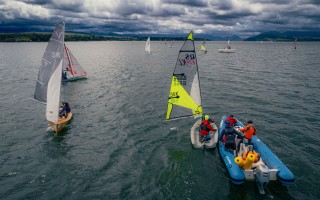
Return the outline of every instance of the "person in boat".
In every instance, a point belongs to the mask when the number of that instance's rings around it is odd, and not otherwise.
[[[67,73],[68,72],[64,71],[62,73],[62,78],[63,80],[67,79]]]
[[[64,117],[66,118],[71,111],[71,110],[70,106],[68,102],[62,102],[62,104],[60,108],[59,115],[60,117]]]
[[[225,143],[225,149],[230,151],[231,150],[236,150],[236,138],[237,136],[242,139],[243,139],[243,137],[235,128],[230,125],[230,121],[227,121],[226,119],[225,123],[226,127],[222,130],[221,141]]]
[[[202,143],[203,141],[207,141],[211,139],[209,133],[211,131],[215,131],[217,130],[213,128],[211,124],[212,123],[214,123],[214,118],[210,118],[210,116],[209,115],[205,115],[205,116],[201,124],[200,125],[200,129],[201,139]]]
[[[237,123],[237,119],[233,116],[235,115],[230,114],[232,115],[230,115],[226,118],[227,119],[225,120],[230,122],[230,126],[232,127]]]
[[[256,135],[256,130],[253,124],[253,121],[252,120],[248,120],[247,122],[247,126],[246,126],[243,128],[239,128],[239,131],[243,133],[244,133],[244,138],[248,140],[248,145],[251,145],[252,136],[255,135]],[[239,142],[243,142],[243,138],[242,140]]]
[[[231,46],[227,46],[226,49],[231,49]]]

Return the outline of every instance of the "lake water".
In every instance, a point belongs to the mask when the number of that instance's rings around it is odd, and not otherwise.
[[[298,43],[297,50],[292,52],[293,43],[271,43],[233,42],[231,46],[237,50],[235,54],[219,54],[218,49],[224,47],[225,42],[206,42],[207,54],[197,53],[204,112],[214,116],[218,125],[222,116],[232,114],[242,122],[252,119],[256,126],[259,136],[296,176],[296,184],[287,188],[278,182],[269,183],[265,195],[261,195],[255,183],[251,182],[238,186],[231,183],[228,173],[217,149],[209,150],[194,149],[190,142],[189,132],[194,122],[193,118],[164,122],[171,77],[182,42],[176,42],[175,47],[170,49],[166,45],[151,41],[151,55],[147,55],[144,51],[145,42],[134,42],[131,47],[128,42],[108,41],[106,42],[66,42],[69,48],[88,73],[88,80],[63,84],[62,97],[70,103],[74,116],[68,128],[58,135],[47,130],[47,122],[45,118],[45,106],[28,99],[33,96],[40,63],[47,43],[0,43],[0,108],[1,112],[0,175],[0,199],[182,199],[319,199],[320,155],[319,140],[320,118],[320,58],[319,53],[320,43]],[[195,46],[199,49],[202,42],[198,41]]]

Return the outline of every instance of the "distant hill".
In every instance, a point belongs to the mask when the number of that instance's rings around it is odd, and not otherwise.
[[[173,40],[178,41],[185,40],[186,35],[181,34],[174,35],[164,34],[151,34],[147,35],[147,34],[143,35],[129,34],[124,35],[112,33],[108,33],[104,35],[94,34],[69,33],[67,33],[66,31],[65,36],[65,41],[105,41],[109,40],[126,41],[141,41],[146,40],[149,36],[154,41],[166,40],[169,41]],[[0,33],[0,42],[45,42],[49,41],[52,33]],[[195,40],[202,41],[202,40],[225,41],[229,40],[229,36],[216,36],[204,34],[196,34]],[[232,41],[240,40],[242,39],[238,36],[235,35],[230,37]]]
[[[289,31],[285,32],[265,32],[260,34],[256,36],[250,37],[244,40],[247,41],[293,41],[294,38],[297,37],[299,41],[320,41],[320,31]]]
[[[50,37],[51,37],[52,33],[3,33],[5,34],[0,34],[0,42],[45,42],[49,41]],[[129,40],[133,38],[114,36],[93,35],[91,34],[80,34],[66,33],[65,36],[65,41],[96,41],[117,40]]]

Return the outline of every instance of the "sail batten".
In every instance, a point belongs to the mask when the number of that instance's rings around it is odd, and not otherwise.
[[[171,84],[168,101],[168,105],[166,117],[166,120],[202,114],[202,110],[200,88],[200,84],[198,72],[198,68],[193,37],[193,33],[191,31],[187,39],[184,43],[180,51],[175,67],[172,77]]]

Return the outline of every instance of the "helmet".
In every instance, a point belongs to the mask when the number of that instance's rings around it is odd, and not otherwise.
[[[210,116],[209,118],[209,115],[205,115],[205,119],[204,117],[205,120],[209,120]]]
[[[247,122],[248,124],[252,124],[254,122],[252,120],[248,120]]]

